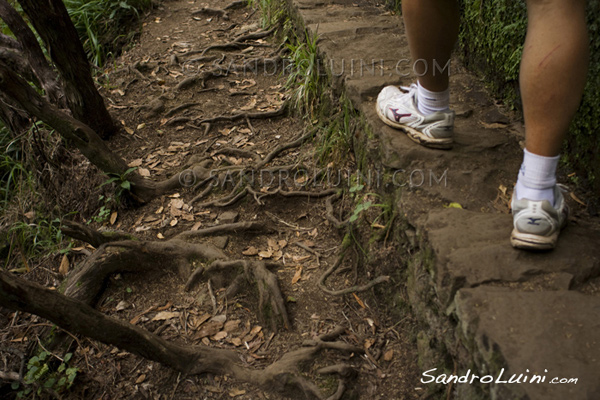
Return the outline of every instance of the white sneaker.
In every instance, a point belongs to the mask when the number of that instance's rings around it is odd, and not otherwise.
[[[426,116],[419,112],[417,105],[417,85],[413,84],[409,87],[402,87],[390,86],[384,87],[378,96],[376,106],[377,114],[383,122],[392,127],[403,130],[412,140],[427,147],[439,149],[450,149],[452,146],[452,139],[455,114],[453,111],[437,112]]]
[[[538,201],[534,201],[526,199],[517,200],[514,191],[511,205],[513,216],[514,228],[511,235],[511,243],[513,247],[522,249],[537,250],[550,250],[555,248],[560,231],[568,223],[568,218],[569,210],[559,187],[555,186],[554,190],[555,198],[555,203],[553,206],[548,200]]]

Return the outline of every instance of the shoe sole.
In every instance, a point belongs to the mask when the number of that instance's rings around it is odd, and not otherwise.
[[[377,114],[382,121],[383,122],[390,127],[404,131],[410,139],[417,143],[426,147],[435,149],[448,150],[453,147],[453,142],[451,138],[439,139],[433,139],[426,136],[422,133],[411,127],[401,124],[395,122],[390,120],[384,115],[382,113],[376,103],[375,107]]]
[[[510,240],[513,247],[518,249],[533,250],[537,250],[542,251],[555,249],[557,241],[560,232],[558,231],[550,236],[541,236],[532,234],[528,234],[520,232],[516,229],[513,229]]]

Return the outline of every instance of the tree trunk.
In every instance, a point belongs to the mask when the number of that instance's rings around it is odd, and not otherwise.
[[[0,61],[0,90],[2,94],[12,100],[31,115],[45,122],[57,131],[61,136],[74,145],[97,167],[105,173],[119,176],[123,176],[128,167],[125,161],[116,154],[112,152],[102,140],[90,127],[58,109],[42,97],[26,82],[7,67],[4,63]],[[148,201],[157,195],[157,185],[152,181],[142,177],[134,171],[125,178],[131,182],[131,192],[142,202]]]
[[[68,105],[75,118],[85,123],[102,138],[106,139],[116,131],[116,126],[107,110],[103,99],[97,90],[92,79],[90,66],[83,47],[65,6],[62,0],[18,0],[33,25],[45,44],[51,57],[64,81],[64,91]]]
[[[15,136],[19,135],[29,128],[31,124],[29,118],[26,113],[10,99],[0,92],[0,119]]]
[[[17,39],[18,49],[22,51],[26,58],[27,62],[33,71],[39,82],[40,86],[46,93],[52,101],[58,104],[65,103],[62,99],[62,91],[58,81],[58,77],[49,64],[34,34],[18,12],[5,0],[0,0],[0,17],[8,26]],[[3,36],[0,42],[7,47],[11,48],[15,48],[15,41],[9,37]]]

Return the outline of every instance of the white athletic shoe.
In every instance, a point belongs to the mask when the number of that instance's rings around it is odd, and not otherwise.
[[[378,96],[376,106],[377,113],[382,121],[391,127],[403,130],[412,140],[427,147],[439,149],[450,149],[452,146],[452,139],[455,114],[453,111],[437,112],[426,116],[419,112],[417,105],[417,85],[413,84],[409,87],[402,87],[390,86],[384,87]]]
[[[555,248],[560,231],[568,223],[568,218],[569,210],[559,187],[555,186],[554,190],[555,198],[555,205],[550,204],[548,200],[538,201],[534,201],[526,199],[517,200],[514,191],[511,205],[513,216],[514,228],[511,235],[511,243],[513,247],[522,249],[537,250],[550,250]]]

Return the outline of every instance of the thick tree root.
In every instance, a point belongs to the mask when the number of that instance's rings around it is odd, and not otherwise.
[[[218,259],[224,259],[225,255],[218,249],[210,244],[200,244],[190,243],[177,239],[172,239],[164,242],[148,242],[129,240],[102,244],[90,257],[83,262],[79,269],[70,274],[67,280],[65,294],[91,305],[95,303],[104,286],[106,279],[112,274],[119,272],[143,272],[155,269],[164,269],[175,268],[185,280],[190,275],[193,264],[198,259],[208,261]]]
[[[205,267],[201,266],[196,269],[189,278],[185,287],[186,291],[192,290],[199,282],[202,278],[206,277],[210,279],[218,275],[220,281],[230,281],[227,288],[221,297],[225,298],[233,296],[240,291],[242,282],[244,283],[257,286],[259,297],[259,315],[263,321],[270,323],[272,329],[276,331],[279,324],[283,323],[283,325],[286,329],[290,329],[290,323],[283,296],[279,287],[277,278],[275,274],[268,270],[267,266],[278,266],[278,264],[270,264],[260,261],[249,261],[245,260],[223,261],[219,260],[211,263]]]
[[[301,394],[308,399],[326,399],[314,384],[300,375],[300,366],[314,360],[321,351],[329,349],[347,353],[362,353],[361,349],[340,341],[332,342],[344,331],[338,328],[334,332],[338,335],[327,334],[304,343],[302,348],[285,354],[277,361],[262,370],[255,370],[242,366],[237,353],[229,350],[216,349],[204,346],[184,346],[168,342],[160,337],[136,326],[105,315],[84,303],[16,277],[4,271],[0,271],[0,305],[7,308],[35,314],[52,322],[64,329],[76,334],[81,334],[109,345],[113,345],[137,355],[170,367],[182,373],[191,375],[195,374],[210,373],[230,376],[235,379],[257,385],[264,389],[295,397]],[[345,385],[338,385],[338,390],[330,399],[341,399],[340,388],[344,389]],[[344,374],[339,373],[341,380],[345,382]],[[339,366],[335,370],[344,371]],[[325,370],[326,374],[333,370]]]
[[[126,233],[106,231],[107,232],[100,232],[90,228],[89,226],[72,221],[64,220],[60,230],[65,234],[75,239],[83,241],[97,248],[106,243],[125,240],[131,240],[136,239],[131,235]]]
[[[224,115],[209,118],[201,119],[197,118],[195,121],[196,125],[202,125],[200,124],[219,122],[226,121],[231,122],[240,120],[253,119],[262,119],[273,118],[284,115],[287,108],[287,103],[284,103],[279,109],[272,111],[263,112],[243,113],[239,113],[228,116]]]

